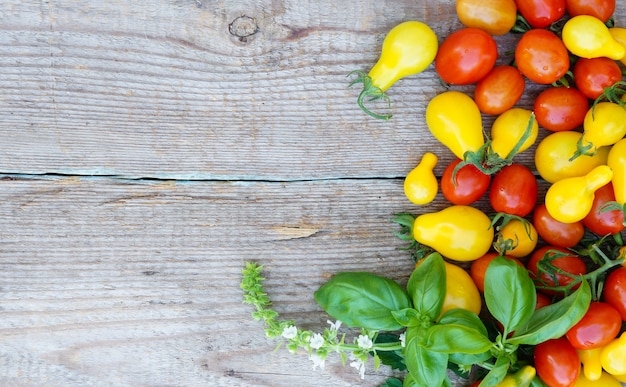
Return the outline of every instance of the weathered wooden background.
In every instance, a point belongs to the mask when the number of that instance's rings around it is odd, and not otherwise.
[[[377,59],[384,34],[397,23],[414,18],[429,23],[441,38],[459,27],[453,0],[417,1],[244,0],[44,1],[3,0],[0,6],[0,366],[0,386],[378,386],[391,372],[384,367],[376,372],[369,366],[363,382],[354,370],[329,360],[325,370],[315,370],[305,355],[292,355],[264,337],[261,324],[250,319],[251,307],[241,304],[240,273],[247,259],[266,265],[267,288],[277,310],[304,328],[324,329],[327,317],[315,303],[311,294],[336,271],[367,270],[405,282],[413,266],[392,232],[391,215],[403,211],[421,211],[403,197],[402,180],[426,150],[436,150],[443,166],[453,155],[439,146],[427,130],[423,118],[426,101],[443,90],[432,67],[420,75],[401,81],[391,91],[393,119],[385,123],[364,115],[354,103],[359,90],[348,88],[346,74],[353,69],[367,70]],[[618,0],[617,23],[626,25],[626,3]],[[498,38],[503,53],[516,38]],[[532,167],[531,150],[517,159]],[[519,105],[530,106],[533,88]],[[445,205],[440,196],[430,209]]]

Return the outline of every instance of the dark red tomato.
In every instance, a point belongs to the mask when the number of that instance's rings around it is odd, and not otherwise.
[[[539,309],[546,306],[551,305],[552,303],[551,299],[546,295],[542,293],[538,292],[537,291],[536,304],[535,310]]]
[[[553,218],[548,212],[545,204],[539,204],[534,209],[532,225],[534,225],[540,237],[546,242],[551,245],[559,247],[568,248],[574,247],[583,238],[585,231],[584,226],[582,221],[571,223],[563,223]]]
[[[435,68],[442,80],[450,84],[463,85],[477,82],[488,74],[494,66],[498,56],[496,43],[492,36],[482,30],[475,28],[462,28],[448,36],[443,42],[439,48],[435,60]]]
[[[566,11],[572,17],[580,15],[591,15],[605,22],[612,16],[615,10],[616,4],[616,0],[566,0]]]
[[[617,209],[608,211],[603,211],[602,209],[605,204],[616,200],[612,183],[609,183],[595,191],[594,199],[592,207],[589,213],[583,220],[584,226],[594,233],[601,236],[618,233],[624,230],[624,216],[623,212]]]
[[[581,320],[572,327],[566,334],[567,339],[575,349],[593,349],[603,347],[618,336],[622,325],[622,320],[618,311],[608,303],[596,301],[597,302],[591,302],[587,311]]]
[[[535,346],[534,351],[534,363],[538,377],[550,387],[569,387],[573,386],[577,379],[580,372],[580,361],[576,350],[565,337],[558,338],[546,341]]]
[[[539,84],[550,84],[557,81],[566,74],[569,69],[570,65],[569,53],[561,39],[555,34],[547,30],[539,29],[533,29],[524,33],[516,46],[515,53],[515,60],[518,68],[522,74],[532,81]]]
[[[604,301],[614,307],[620,314],[622,321],[626,322],[626,267],[620,267],[613,271],[607,276],[603,289],[603,293]]]
[[[609,87],[622,80],[622,73],[620,68],[616,61],[605,57],[600,57],[591,59],[583,58],[578,59],[573,69],[573,75],[576,86],[588,99],[595,99],[602,95],[604,88]]]
[[[481,293],[484,293],[484,281],[485,275],[487,268],[493,259],[494,259],[500,255],[494,252],[490,252],[476,260],[472,261],[470,268],[470,275],[473,281]],[[521,266],[524,267],[524,266],[520,260],[514,257],[506,256],[506,258],[512,260]]]
[[[442,192],[445,198],[453,204],[464,205],[470,204],[481,198],[486,192],[489,186],[492,177],[483,173],[471,164],[467,164],[459,169],[453,179],[453,173],[455,168],[462,160],[456,159],[449,164],[444,171],[440,183]]]
[[[526,166],[519,164],[512,164],[501,169],[494,177],[491,184],[489,194],[490,204],[495,211],[524,217],[531,213],[536,203],[538,192],[538,183],[532,171]]]
[[[575,275],[586,274],[587,270],[585,263],[579,256],[575,255],[566,249],[554,246],[546,245],[535,250],[527,264],[527,268],[538,286],[546,286],[550,287],[559,286],[565,286],[569,284],[573,281],[573,277],[559,273],[553,273],[554,276],[542,269],[540,274],[540,260],[541,262],[541,268],[551,262],[553,266],[565,272]],[[548,289],[540,289],[543,293],[551,295],[563,293]],[[560,256],[561,252],[566,255]],[[578,284],[572,287],[577,288]]]
[[[522,75],[516,67],[503,65],[501,66],[496,66],[482,79],[476,85],[474,95],[474,99],[480,111],[486,114],[495,115],[500,114],[513,107],[520,100],[525,88],[525,81]]]
[[[542,127],[551,131],[562,131],[575,129],[583,124],[584,118],[589,108],[589,102],[586,96],[575,88],[561,87],[549,87],[540,93],[535,100],[534,107],[537,123]]]
[[[547,27],[564,16],[566,9],[566,0],[515,0],[519,12],[528,22],[533,28],[542,28]]]

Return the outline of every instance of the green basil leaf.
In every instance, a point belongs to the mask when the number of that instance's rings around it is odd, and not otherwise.
[[[525,324],[521,326],[507,342],[514,344],[520,344],[535,345],[550,339],[561,337],[574,325],[583,317],[587,310],[591,301],[591,293],[589,284],[585,281],[581,281],[581,284],[577,290],[563,299],[553,304],[538,309]]]
[[[458,324],[463,325],[467,327],[476,329],[482,334],[487,337],[488,336],[488,332],[482,320],[475,314],[465,309],[459,308],[455,308],[448,311],[442,315],[438,321],[438,324]]]
[[[403,384],[403,387],[419,387],[409,372],[405,376]]]
[[[329,315],[351,327],[357,327],[375,330],[391,331],[400,329],[404,327],[396,321],[391,312],[411,307],[409,298],[402,288],[395,282],[389,279],[381,277],[371,273],[357,272],[344,272],[335,275],[315,292],[314,296],[316,301]]]
[[[407,291],[413,303],[413,308],[416,309],[421,316],[426,316],[433,322],[440,314],[446,294],[446,271],[443,259],[441,255],[437,253],[433,253],[424,259],[421,263],[413,272],[409,279],[407,286]]]
[[[406,362],[409,373],[417,386],[440,386],[446,377],[448,354],[439,352],[433,352],[419,345],[413,345],[407,341],[406,352]]]
[[[449,362],[454,364],[459,368],[467,369],[476,364],[483,363],[492,358],[491,350],[486,351],[481,353],[474,354],[460,353],[449,353]],[[469,378],[469,374],[465,375],[460,375],[465,378]]]
[[[385,383],[379,387],[403,387],[403,382],[400,380],[396,378],[388,378]]]
[[[497,358],[495,363],[493,367],[487,374],[479,385],[479,387],[493,387],[499,384],[506,376],[508,372],[509,368],[511,364],[509,357],[502,356]]]
[[[426,342],[425,347],[434,352],[453,353],[466,353],[473,354],[482,353],[490,349],[493,345],[486,335],[473,328],[458,324],[438,324],[430,327],[427,331]]]
[[[420,321],[418,312],[412,308],[408,308],[397,311],[391,311],[392,315],[397,322],[403,326],[407,327],[419,325]]]
[[[503,325],[504,329],[503,336],[506,337],[511,332],[515,330],[529,319],[535,310],[536,300],[536,290],[533,282],[526,269],[513,261],[502,257],[496,257],[489,265],[486,271],[485,278],[485,288],[484,293],[486,306],[494,318],[495,318]]]

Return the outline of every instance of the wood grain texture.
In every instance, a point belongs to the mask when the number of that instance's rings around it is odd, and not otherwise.
[[[0,219],[0,386],[378,386],[391,372],[385,368],[375,371],[370,366],[363,382],[354,370],[329,360],[324,371],[313,371],[306,354],[292,355],[264,338],[262,326],[250,318],[251,307],[241,304],[240,275],[246,259],[266,265],[267,288],[279,312],[304,328],[324,329],[327,317],[314,302],[312,293],[336,271],[366,269],[404,283],[413,267],[388,223],[392,214],[414,209],[402,195],[402,179],[427,149],[440,156],[439,175],[452,156],[429,133],[422,118],[427,100],[444,90],[431,67],[421,74],[399,81],[391,91],[393,119],[385,123],[368,117],[356,106],[357,88],[348,88],[347,74],[354,69],[368,70],[377,59],[385,33],[399,22],[410,19],[424,20],[442,37],[459,27],[453,0],[419,1],[242,0],[38,1],[3,0],[0,6]],[[520,105],[529,107],[540,88],[530,86]],[[501,53],[513,45],[516,37],[497,38]],[[626,7],[618,1],[617,25],[626,25]],[[532,148],[517,159],[532,167]],[[440,196],[430,210],[446,205]]]
[[[18,1],[6,1],[0,8],[0,65],[4,70],[0,82],[0,119],[5,133],[0,148],[0,173],[56,173],[72,175],[110,175],[135,178],[295,180],[346,177],[401,177],[421,156],[423,150],[438,146],[422,119],[427,100],[443,90],[432,66],[421,74],[399,81],[390,93],[394,118],[386,123],[364,115],[356,105],[358,87],[348,88],[347,74],[354,69],[368,70],[377,59],[384,34],[394,25],[408,19],[426,20],[442,38],[460,25],[454,14],[454,1],[421,2],[398,0],[382,2],[358,1],[340,5],[332,1],[168,1],[118,2],[47,2],[26,5]],[[512,37],[499,39],[502,52],[513,43]],[[530,151],[519,160],[531,165]],[[452,159],[451,152],[442,152],[442,161]]]

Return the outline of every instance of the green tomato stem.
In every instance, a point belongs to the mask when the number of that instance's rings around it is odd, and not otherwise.
[[[387,120],[391,118],[393,114],[382,114],[374,113],[365,106],[364,101],[367,97],[369,102],[379,100],[383,100],[387,102],[388,107],[390,107],[390,101],[388,96],[378,87],[373,85],[372,78],[362,71],[360,70],[356,70],[349,73],[348,76],[355,74],[359,76],[349,84],[349,87],[359,83],[363,83],[363,88],[357,99],[358,106],[366,113],[372,117],[383,120]]]

